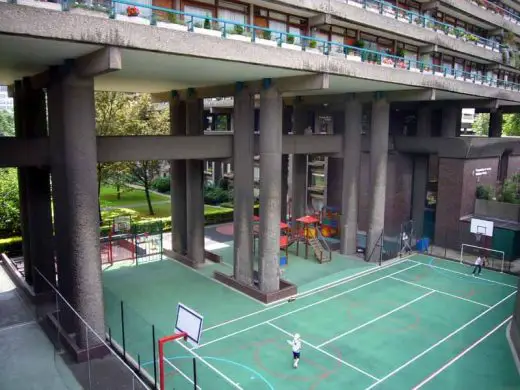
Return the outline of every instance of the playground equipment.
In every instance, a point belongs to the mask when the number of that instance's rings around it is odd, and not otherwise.
[[[321,215],[321,234],[325,237],[339,237],[340,225],[340,213],[337,208],[326,206],[322,208]]]
[[[291,228],[290,230],[289,225],[284,222],[280,222],[280,249],[285,251],[286,259],[287,261],[289,256],[288,249],[293,243],[297,242],[298,237],[291,233]],[[254,215],[253,220],[253,253],[256,254],[256,240],[259,239],[260,234],[259,225],[260,218]]]
[[[330,248],[321,234],[319,224],[320,220],[316,217],[308,214],[307,216],[301,217],[296,220],[298,224],[296,228],[298,232],[297,237],[302,238],[305,244],[305,258],[308,259],[308,251],[309,245],[312,249],[316,258],[320,263],[329,262],[332,258]],[[299,240],[297,241],[297,256],[299,253]]]

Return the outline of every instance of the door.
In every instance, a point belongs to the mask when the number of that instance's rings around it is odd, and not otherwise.
[[[268,21],[266,18],[258,16],[255,16],[254,23],[254,25],[259,27],[268,28]],[[261,38],[263,38],[264,32],[264,30],[256,30],[256,37]]]

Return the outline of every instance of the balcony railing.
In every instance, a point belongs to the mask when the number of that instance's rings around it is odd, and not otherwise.
[[[468,0],[473,4],[482,8],[490,11],[503,17],[503,18],[516,24],[520,24],[520,16],[516,15],[500,6],[491,2],[487,0]]]
[[[108,11],[110,18],[176,30],[198,33],[217,37],[254,43],[329,56],[337,56],[342,57],[349,61],[373,64],[414,72],[455,79],[461,81],[516,91],[520,91],[520,84],[498,79],[496,76],[458,70],[442,65],[434,65],[433,63],[411,59],[389,54],[385,52],[356,47],[315,37],[291,33],[223,19],[189,13],[163,7],[143,4],[125,0],[112,0]],[[150,10],[150,18],[116,14],[116,3],[140,9]],[[71,4],[66,0],[62,0],[61,9],[68,12],[70,5],[74,7],[88,8],[98,11],[103,8],[104,1],[90,7],[77,3]],[[168,22],[159,20],[161,14],[165,15]],[[46,3],[34,1],[36,7]],[[24,4],[30,3],[30,0],[23,0]]]
[[[384,16],[390,17],[405,23],[414,24],[418,26],[442,33],[454,38],[469,42],[481,47],[498,52],[503,48],[501,44],[493,40],[478,36],[467,31],[460,27],[456,27],[436,20],[430,17],[426,16],[401,8],[395,6],[382,0],[339,0],[346,3],[373,12],[378,13]]]

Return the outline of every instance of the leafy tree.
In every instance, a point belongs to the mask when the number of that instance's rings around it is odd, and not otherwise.
[[[510,136],[520,136],[520,114],[507,114],[503,115],[503,135]]]
[[[0,110],[0,136],[9,136],[11,137],[15,135],[14,115],[12,111],[8,110]]]
[[[16,169],[0,169],[0,236],[10,236],[19,234],[21,230],[20,219],[20,209],[18,193],[18,178]]]
[[[484,114],[479,114],[475,115],[475,119],[472,128],[476,135],[487,136],[488,134],[489,128],[490,114],[486,113],[482,113]]]

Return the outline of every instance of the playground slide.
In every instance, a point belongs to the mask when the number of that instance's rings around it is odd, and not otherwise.
[[[325,249],[321,242],[317,237],[309,239],[309,243],[313,249],[315,255],[317,259],[320,263],[328,262],[331,261],[331,252]]]

